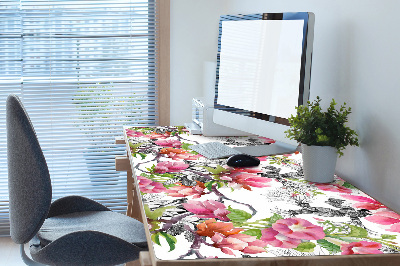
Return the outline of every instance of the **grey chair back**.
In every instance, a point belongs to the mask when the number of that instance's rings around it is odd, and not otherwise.
[[[26,243],[35,236],[42,225],[49,211],[52,195],[51,181],[47,165],[40,146],[34,129],[31,123],[28,115],[19,98],[15,95],[11,95],[7,98],[6,111],[7,133],[8,178],[9,194],[10,232],[13,241],[18,244]]]

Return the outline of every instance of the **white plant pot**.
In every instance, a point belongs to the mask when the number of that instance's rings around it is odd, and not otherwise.
[[[333,181],[338,154],[336,148],[329,146],[309,146],[302,143],[303,170],[304,174],[304,178],[308,181],[320,183],[328,183]]]

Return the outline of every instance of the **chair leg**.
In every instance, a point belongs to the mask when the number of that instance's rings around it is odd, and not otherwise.
[[[24,244],[21,244],[20,247],[20,252],[22,259],[26,265],[35,266],[45,266],[45,264],[42,264],[34,261],[26,255],[24,247]]]

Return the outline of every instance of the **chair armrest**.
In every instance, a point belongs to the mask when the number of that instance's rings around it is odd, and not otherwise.
[[[69,196],[58,199],[51,204],[49,212],[47,218],[56,216],[75,212],[90,211],[111,211],[110,209],[103,205],[93,200],[80,196]]]

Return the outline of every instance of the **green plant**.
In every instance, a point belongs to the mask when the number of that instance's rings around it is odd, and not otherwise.
[[[348,145],[359,146],[357,135],[355,131],[346,126],[346,122],[348,121],[348,116],[351,112],[351,107],[346,108],[346,102],[341,106],[339,110],[335,110],[336,103],[333,98],[326,112],[323,112],[320,105],[321,100],[319,97],[313,102],[308,101],[308,106],[303,105],[303,106],[296,107],[297,115],[289,117],[290,129],[284,132],[289,139],[293,139],[299,142],[307,145],[322,146],[331,146],[336,148],[339,155],[340,156],[344,155],[342,151]]]

